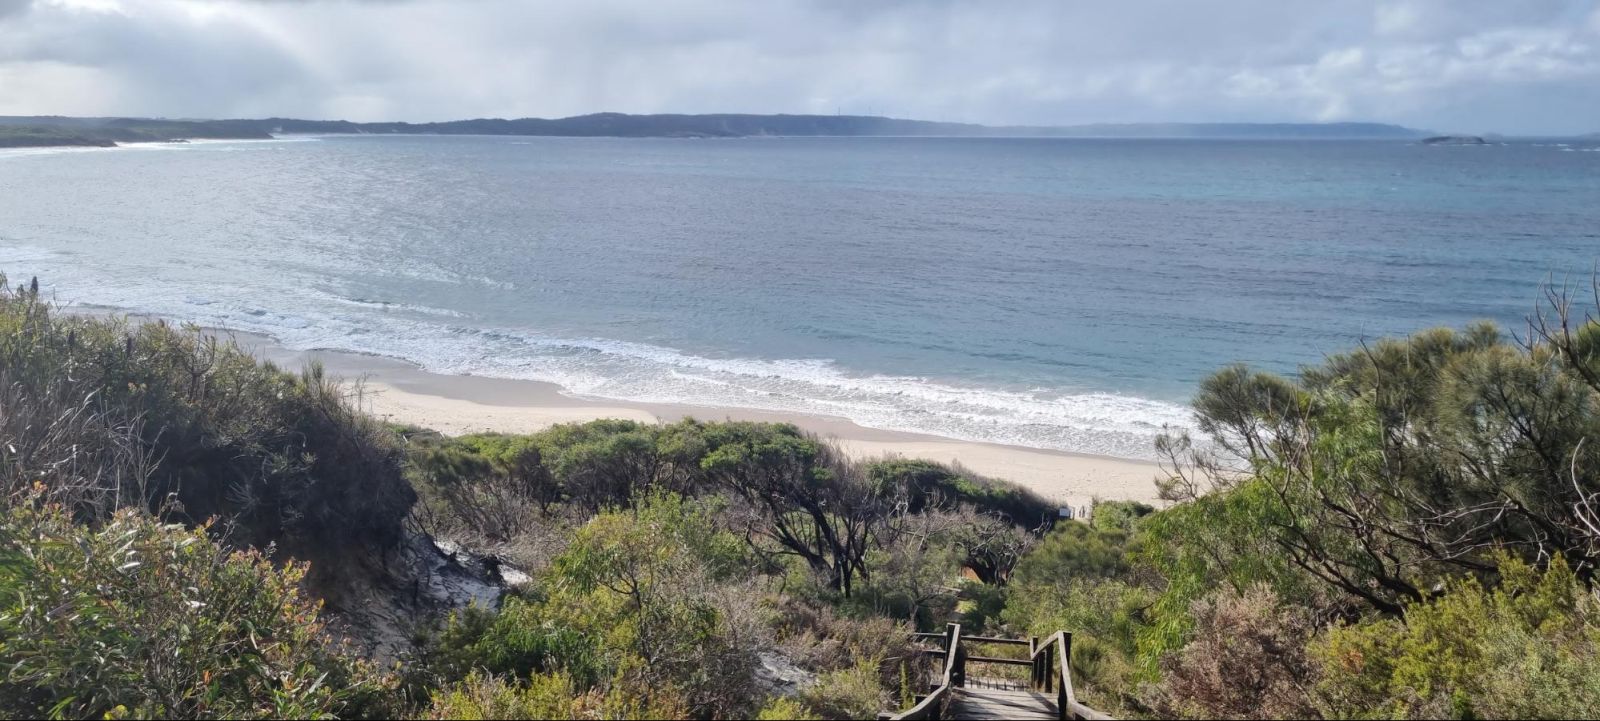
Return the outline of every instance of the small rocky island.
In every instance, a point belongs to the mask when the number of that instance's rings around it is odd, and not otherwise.
[[[1486,145],[1490,143],[1480,136],[1450,135],[1443,136],[1435,136],[1426,138],[1420,141],[1422,144],[1431,145]]]

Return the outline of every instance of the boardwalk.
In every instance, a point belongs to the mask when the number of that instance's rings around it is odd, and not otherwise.
[[[1020,721],[1044,720],[1057,721],[1059,717],[1056,702],[1052,695],[1029,691],[1010,691],[986,689],[962,688],[954,690],[944,716],[945,718],[982,720],[993,719],[1012,719]]]
[[[1071,635],[1060,631],[1045,639],[1009,639],[963,635],[960,624],[950,624],[945,634],[917,634],[921,638],[938,640],[942,647],[926,651],[940,662],[934,677],[927,682],[929,692],[919,697],[915,706],[897,714],[882,713],[879,719],[1042,719],[1110,719],[1106,715],[1079,703],[1073,691],[1069,664]],[[972,651],[997,646],[1026,646],[1026,657],[981,655]],[[967,676],[968,665],[1013,671],[996,676]],[[1025,680],[1017,666],[1029,669]]]

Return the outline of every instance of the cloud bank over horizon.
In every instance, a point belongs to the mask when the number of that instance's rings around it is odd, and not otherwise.
[[[1060,125],[1099,122],[1390,122],[1448,132],[1548,134],[1600,131],[1600,0],[1349,0],[1335,3],[1151,0],[1117,2],[918,0],[769,0],[764,2],[603,0],[556,4],[487,0],[0,0],[0,114],[115,115],[212,118],[283,116],[326,119],[430,121],[478,117],[557,117],[602,111],[868,114],[1001,125]]]

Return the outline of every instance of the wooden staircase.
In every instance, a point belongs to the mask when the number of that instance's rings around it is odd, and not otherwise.
[[[931,682],[932,689],[911,708],[898,714],[880,714],[879,719],[937,720],[984,719],[1107,719],[1111,718],[1078,702],[1073,692],[1069,667],[1071,633],[1058,632],[1043,640],[964,636],[960,624],[950,624],[945,634],[916,634],[920,638],[939,641],[942,647],[926,651],[942,660],[940,674]],[[1029,680],[966,675],[969,663],[984,666],[1025,666],[1030,668]],[[970,650],[981,645],[1014,645],[1027,647],[1028,658],[975,655]]]

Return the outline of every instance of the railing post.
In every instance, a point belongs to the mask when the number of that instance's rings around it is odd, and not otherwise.
[[[1062,666],[1059,676],[1059,688],[1057,692],[1058,702],[1058,718],[1064,721],[1075,717],[1071,707],[1074,696],[1071,688],[1070,665],[1071,632],[1062,631],[1060,638],[1060,662]]]
[[[954,687],[959,688],[964,687],[965,657],[960,631],[960,625],[952,623],[948,627],[946,650],[952,658],[950,683]]]
[[[1039,683],[1039,665],[1037,655],[1037,636],[1030,636],[1028,639],[1029,645],[1030,672],[1031,676],[1029,689],[1037,691]]]

